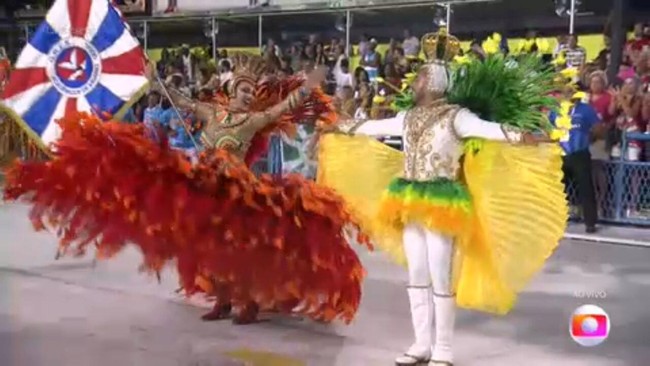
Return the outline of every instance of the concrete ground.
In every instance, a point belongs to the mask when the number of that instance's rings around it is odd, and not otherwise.
[[[0,204],[0,366],[147,366],[237,366],[241,365],[278,366],[310,365],[323,366],[370,366],[393,365],[392,360],[412,341],[405,288],[405,270],[388,263],[380,254],[360,253],[370,275],[364,284],[364,299],[356,321],[348,326],[337,324],[326,326],[299,319],[274,317],[257,325],[234,326],[229,322],[203,323],[198,319],[208,305],[198,300],[187,301],[176,295],[174,273],[166,273],[160,283],[148,276],[137,273],[138,252],[126,252],[114,260],[93,265],[89,258],[54,260],[55,238],[50,234],[33,232],[28,222],[26,208],[20,205]],[[459,312],[455,344],[458,365],[593,366],[619,365],[642,366],[650,364],[650,259],[650,249],[573,241],[565,241],[538,277],[521,296],[518,306],[506,317],[496,317],[465,311]],[[585,349],[573,342],[568,333],[569,317],[575,308],[583,303],[596,303],[609,313],[612,325],[609,339],[603,345]],[[606,294],[602,299],[580,298],[579,294]]]

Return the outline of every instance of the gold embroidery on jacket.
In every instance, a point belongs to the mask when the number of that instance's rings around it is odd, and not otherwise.
[[[404,177],[407,179],[423,181],[438,178],[456,179],[458,174],[462,152],[462,146],[461,142],[453,131],[453,123],[457,113],[461,109],[457,106],[444,103],[440,103],[433,106],[413,108],[407,115],[405,119],[405,131],[404,135],[405,145],[405,164]]]

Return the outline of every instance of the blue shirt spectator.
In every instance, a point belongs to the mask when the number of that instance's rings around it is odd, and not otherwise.
[[[572,126],[569,132],[569,137],[568,141],[559,143],[567,155],[589,149],[591,141],[591,130],[600,120],[594,108],[587,104],[586,104],[579,101],[575,103],[570,112]],[[549,117],[551,123],[554,125],[558,114],[552,111]]]
[[[169,107],[170,108],[164,108],[163,106],[163,109],[159,116],[160,120],[159,121],[162,126],[166,128],[170,128],[170,124],[175,114],[175,112],[173,108]]]
[[[190,113],[180,111],[181,116],[186,120],[180,121],[175,113],[172,116],[170,125],[171,131],[170,145],[175,148],[182,149],[191,149],[195,148],[194,142],[198,140],[198,134],[201,133],[197,131],[191,138],[188,131],[191,131],[196,121],[194,116]],[[194,140],[192,142],[192,138],[193,136]]]
[[[163,119],[165,116],[165,110],[163,110],[161,106],[157,105],[152,107],[147,107],[144,111],[144,116],[143,121],[148,127],[153,125],[157,123],[163,124]]]
[[[164,132],[163,126],[164,118],[165,118],[164,111],[160,104],[161,100],[160,94],[154,91],[149,94],[147,98],[147,106],[143,113],[143,122],[146,128],[147,136],[155,141],[160,141],[161,139],[160,133]]]

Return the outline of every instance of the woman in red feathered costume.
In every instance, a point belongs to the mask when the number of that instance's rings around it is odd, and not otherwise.
[[[12,199],[25,198],[33,204],[31,216],[36,228],[42,228],[44,220],[61,231],[61,250],[81,253],[91,243],[95,244],[98,256],[107,257],[119,252],[128,242],[137,245],[143,253],[145,269],[157,273],[170,261],[175,261],[183,290],[189,295],[202,292],[217,298],[214,309],[202,318],[206,320],[223,319],[236,309],[234,321],[241,324],[255,321],[259,311],[268,310],[299,313],[327,323],[337,318],[350,322],[359,306],[364,271],[358,258],[346,239],[349,229],[359,229],[339,195],[299,176],[289,176],[279,179],[268,176],[256,177],[246,166],[244,159],[254,160],[252,146],[263,145],[268,132],[288,122],[310,119],[328,123],[333,121],[327,101],[318,88],[324,77],[323,70],[316,70],[304,80],[295,79],[259,87],[258,81],[266,66],[259,56],[236,55],[233,60],[234,76],[229,85],[229,98],[213,104],[198,103],[173,90],[168,91],[176,107],[191,110],[197,118],[207,121],[201,140],[205,149],[197,166],[191,166],[181,154],[145,138],[141,127],[114,122],[103,123],[87,114],[62,120],[63,136],[55,145],[51,162],[19,162],[8,172],[4,198]],[[369,246],[366,236],[356,235],[357,242]],[[154,82],[154,89],[163,87]]]

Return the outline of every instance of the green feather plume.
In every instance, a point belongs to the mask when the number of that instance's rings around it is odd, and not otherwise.
[[[500,54],[489,55],[484,61],[474,58],[468,63],[452,65],[451,87],[448,93],[447,98],[450,103],[459,105],[470,110],[483,119],[516,127],[528,131],[541,131],[548,132],[553,128],[546,116],[545,110],[557,110],[557,101],[549,95],[554,89],[554,71],[545,66],[541,58],[535,55],[526,55],[519,58],[506,57]],[[396,96],[391,106],[395,111],[403,111],[415,107],[413,92],[410,88]]]
[[[535,55],[527,55],[517,59],[506,57],[500,54],[489,55],[483,62],[475,58],[467,64],[457,65],[452,72],[452,87],[448,94],[447,98],[450,103],[461,105],[475,113],[482,119],[512,126],[528,131],[550,131],[552,126],[546,117],[547,111],[557,108],[557,101],[549,95],[554,89],[554,72],[543,64],[541,58]]]

